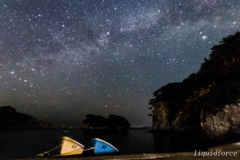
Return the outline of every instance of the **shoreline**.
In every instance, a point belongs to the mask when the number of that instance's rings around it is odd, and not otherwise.
[[[103,155],[84,157],[63,157],[49,158],[52,160],[58,160],[62,159],[67,160],[107,160],[105,159],[112,160],[123,160],[142,159],[146,159],[144,160],[151,159],[172,160],[197,160],[205,159],[212,160],[235,160],[240,159],[240,142],[236,142],[230,144],[212,147],[213,148],[208,148],[208,151],[204,151],[196,150],[192,152],[185,152],[165,153],[150,153],[146,154],[146,153],[139,154],[119,155]],[[17,159],[20,160],[38,160],[49,159],[47,158],[28,158],[24,159]],[[206,153],[211,153],[209,154]]]
[[[235,141],[229,141],[227,142],[222,140],[222,142],[216,141],[219,143],[213,143],[211,144],[209,140],[203,142],[208,146],[202,146],[197,145],[194,143],[190,149],[185,150],[181,150],[181,149],[176,152],[172,152],[167,150],[158,150],[154,148],[151,149],[141,150],[141,147],[137,152],[135,151],[132,152],[129,148],[129,152],[124,150],[124,148],[122,148],[122,154],[108,155],[78,155],[78,157],[74,156],[75,157],[54,157],[50,158],[56,160],[60,158],[63,159],[75,160],[80,159],[86,160],[89,159],[168,159],[168,160],[172,159],[185,158],[183,159],[190,158],[195,159],[204,158],[201,156],[194,156],[194,154],[201,155],[199,152],[205,152],[213,150],[238,150],[238,154],[237,158],[240,159],[240,143],[236,143],[239,145],[236,145],[232,146],[232,143],[240,142],[239,138],[234,140]],[[45,147],[39,147],[39,149],[32,150],[30,156],[24,157],[20,155],[10,159],[24,159],[28,160],[33,159],[39,160],[43,158],[37,157],[35,153],[39,153],[38,150],[40,150]],[[140,130],[146,132],[146,135],[151,135],[152,133],[154,138],[154,135],[158,135],[158,133],[145,130]],[[230,157],[222,156],[218,157],[217,155],[218,158],[225,159],[232,159],[235,157]],[[61,134],[62,130],[57,129],[59,130],[54,130],[60,133],[57,134],[61,136],[65,135],[65,134]],[[167,135],[173,134],[177,134],[174,132],[159,132],[162,133],[168,133]],[[210,156],[205,156],[204,159],[207,158],[214,159],[214,156],[208,157]],[[192,139],[193,134],[188,134],[188,138]],[[76,129],[72,130],[67,130],[70,132],[66,134],[69,134]],[[87,131],[91,131],[96,132],[96,130],[84,130]],[[50,144],[47,140],[45,143],[46,145]],[[52,136],[55,137],[55,133],[54,131]],[[51,143],[52,145],[54,141],[52,138]],[[49,133],[47,132],[38,132],[41,133]],[[51,146],[49,145],[50,146],[46,148],[51,148]],[[158,145],[154,147],[159,147],[159,145]],[[86,144],[85,140],[83,143]],[[48,157],[44,158],[45,160]],[[110,130],[106,130],[104,131],[108,131]],[[227,146],[231,146],[230,148]],[[116,131],[119,132],[119,130]],[[88,133],[90,132],[85,132]],[[180,134],[182,133],[177,133]],[[131,145],[133,144],[128,144]],[[27,158],[30,157],[32,158]]]
[[[178,160],[176,159],[185,160],[205,159],[214,160],[235,160],[240,159],[240,149],[236,150],[233,151],[238,153],[235,155],[237,156],[224,156],[218,155],[220,156],[206,156],[204,157],[200,155],[200,156],[194,152],[186,152],[168,153],[154,153],[144,154],[146,153],[140,154],[122,155],[117,155],[99,156],[79,157],[64,157],[50,158],[48,159],[55,160],[62,160],[60,159],[69,160],[121,160],[146,159],[144,160],[151,159],[172,160]],[[26,159],[16,159],[19,160],[44,160],[49,158],[28,158]],[[222,150],[221,154],[223,152]]]

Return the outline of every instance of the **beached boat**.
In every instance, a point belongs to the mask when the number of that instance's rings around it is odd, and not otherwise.
[[[91,139],[90,142],[90,150],[91,148],[94,154],[99,154],[110,153],[119,152],[117,148],[116,148],[111,144],[103,140],[98,138],[93,138],[95,139]]]
[[[101,139],[97,138],[91,139],[90,142],[90,148],[84,149],[84,145],[68,137],[64,136],[65,137],[60,138],[58,142],[59,145],[52,149],[43,153],[38,154],[37,156],[40,157],[52,157],[71,156],[77,156],[85,153],[86,155],[93,154],[102,154],[118,152],[118,151],[119,150],[109,143]],[[50,153],[51,151],[51,155]]]
[[[82,153],[84,149],[84,145],[83,145],[80,143],[68,137],[65,136],[59,139],[59,145],[56,147],[50,150],[43,153],[38,154],[37,156],[40,157],[51,157],[64,156],[77,155],[82,154]],[[50,155],[50,152],[56,153],[54,155]]]

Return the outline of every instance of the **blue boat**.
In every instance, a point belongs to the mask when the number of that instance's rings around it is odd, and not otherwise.
[[[119,152],[117,148],[114,147],[114,146],[107,142],[103,140],[98,138],[93,138],[95,139],[91,139],[90,142],[90,147],[94,153],[95,154],[101,154],[110,153]]]

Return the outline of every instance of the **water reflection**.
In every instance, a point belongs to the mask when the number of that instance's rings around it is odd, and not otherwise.
[[[89,147],[89,141],[93,138],[99,138],[104,140],[112,144],[119,150],[119,154],[130,154],[153,153],[160,153],[179,152],[199,150],[207,150],[207,148],[212,147],[223,144],[223,141],[211,141],[200,138],[200,136],[192,134],[184,134],[164,132],[152,133],[145,130],[69,130],[69,132],[64,133],[60,130],[25,130],[23,131],[0,131],[0,159],[27,158],[35,158],[37,154],[46,151],[55,147],[56,146],[56,142],[60,137],[67,136],[77,141],[82,144],[87,148]],[[236,138],[230,142],[237,142]]]
[[[194,151],[195,149],[200,150],[207,150],[209,144],[208,144],[206,140],[202,139],[199,135],[189,134],[184,134],[168,132],[156,132],[158,133],[153,133],[153,142],[157,153],[158,152],[179,152]]]

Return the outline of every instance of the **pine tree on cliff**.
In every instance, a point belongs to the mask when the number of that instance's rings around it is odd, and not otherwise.
[[[227,38],[223,38],[219,45],[213,46],[212,51],[210,55],[210,59],[205,59],[205,63],[202,64],[200,70],[198,74],[206,75],[202,77],[208,80],[208,84],[212,86],[209,93],[205,96],[203,102],[208,101],[211,103],[206,111],[216,112],[223,108],[224,105],[236,102],[239,97],[239,91],[240,82],[239,84],[240,76],[240,32],[238,32],[234,35],[228,36]]]
[[[227,38],[223,38],[219,45],[213,46],[211,54],[209,59],[205,58],[205,62],[201,65],[200,69],[196,74],[194,73],[180,83],[171,83],[161,88],[154,93],[155,98],[150,100],[149,104],[154,107],[158,107],[158,102],[162,101],[168,104],[168,119],[170,123],[178,116],[180,116],[181,124],[186,125],[195,126],[200,124],[200,114],[203,110],[203,113],[211,113],[215,114],[223,109],[226,104],[234,103],[238,99],[240,99],[240,41],[240,32],[238,32],[234,35],[228,36]],[[153,115],[153,119],[155,118]]]

